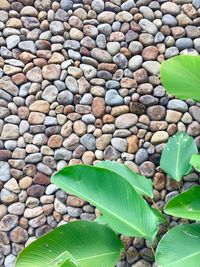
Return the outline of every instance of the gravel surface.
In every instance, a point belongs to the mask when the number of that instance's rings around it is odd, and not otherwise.
[[[185,131],[194,138],[200,148],[200,105],[191,100],[183,101],[167,96],[159,78],[160,63],[164,60],[180,54],[200,55],[200,0],[192,0],[153,1],[147,0],[112,0],[108,1],[98,0],[54,0],[0,0],[0,190],[0,266],[13,267],[17,254],[32,241],[61,224],[78,219],[94,220],[99,213],[96,209],[83,200],[65,193],[50,183],[50,176],[63,166],[80,163],[91,164],[97,160],[114,160],[125,163],[133,170],[153,179],[155,191],[155,202],[162,208],[166,201],[178,193],[178,186],[159,170],[159,160],[165,141],[179,130]],[[142,239],[122,237],[127,249],[117,267],[155,267],[153,256],[148,244]],[[184,176],[184,190],[199,182],[199,176],[195,173]],[[161,226],[160,233],[164,232],[165,228]],[[176,224],[179,220],[174,220],[171,224]]]

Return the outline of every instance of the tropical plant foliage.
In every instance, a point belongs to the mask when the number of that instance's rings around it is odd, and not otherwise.
[[[197,153],[198,151],[196,144],[193,138],[183,132],[178,132],[178,133],[171,137],[165,147],[162,153],[160,164],[160,167],[170,176],[176,181],[180,181],[184,175],[185,175],[191,171],[192,167],[190,163],[190,160],[193,154]]]
[[[181,99],[185,100],[189,99],[193,99],[196,101],[200,102],[200,74],[199,70],[200,62],[200,57],[198,56],[181,55],[181,56],[174,57],[166,61],[161,64],[161,69],[160,73],[162,82],[168,93],[176,96]]]
[[[177,226],[168,232],[162,239],[157,248],[156,255],[156,260],[159,267],[195,267],[199,266],[200,254],[200,224],[196,223],[194,224]],[[161,79],[168,93],[175,95],[184,100],[189,98],[200,102],[200,75],[199,70],[200,62],[200,58],[195,56],[178,56],[162,63],[161,70]],[[186,138],[180,133],[170,140],[166,146],[162,155],[161,164],[161,168],[174,179],[178,181],[191,170],[192,165],[196,171],[200,171],[200,155],[196,154],[198,151],[194,141],[189,137]],[[195,186],[170,200],[164,208],[165,213],[174,216],[199,221],[200,219],[200,186]]]
[[[178,226],[169,231],[162,239],[158,245],[156,253],[156,260],[158,267],[199,267],[200,251],[200,224],[196,224]]]
[[[200,186],[195,186],[190,189],[189,190],[178,195],[168,202],[164,209],[165,213],[166,213],[173,216],[180,217],[188,219],[200,221]]]
[[[22,253],[17,257],[16,267],[46,267],[44,266],[53,267],[93,267],[91,266],[100,267],[104,266],[107,267],[114,267],[118,260],[119,260],[120,254],[124,249],[122,244],[115,232],[106,226],[91,222],[81,221],[77,221],[59,227],[35,241],[22,251]]]
[[[102,161],[96,164],[96,166],[104,168],[109,170],[117,174],[118,174],[128,181],[137,192],[139,194],[143,196],[148,196],[151,198],[153,198],[153,184],[152,180],[131,171],[126,165],[122,164],[113,161],[105,160],[107,161]]]
[[[192,155],[190,162],[190,164],[194,167],[196,171],[200,172],[200,154],[196,154]]]
[[[124,235],[142,237],[152,242],[157,234],[159,222],[157,217],[144,199],[139,195],[131,184],[122,176],[113,171],[97,166],[76,165],[72,166],[66,167],[53,175],[52,182],[62,189],[88,201],[99,209],[103,215],[106,222],[116,231]]]

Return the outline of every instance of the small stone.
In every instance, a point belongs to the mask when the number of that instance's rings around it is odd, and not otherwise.
[[[115,18],[115,13],[113,12],[108,11],[104,11],[100,14],[99,14],[97,18],[100,23],[107,23],[112,24]]]
[[[93,151],[95,150],[96,146],[96,142],[95,137],[91,134],[86,134],[82,136],[80,140],[80,141],[86,148],[87,149]]]
[[[127,148],[127,141],[125,139],[121,138],[113,138],[111,141],[112,146],[116,149],[121,152],[125,152]]]
[[[59,35],[60,33],[60,35],[64,33],[64,27],[62,22],[60,21],[54,21],[50,23],[50,29],[51,33],[55,35]]]
[[[137,55],[133,57],[129,60],[129,69],[133,71],[134,71],[140,68],[142,64],[143,60],[142,56],[138,55]]]
[[[124,103],[124,102],[123,98],[119,95],[117,91],[113,89],[110,90],[106,92],[105,101],[107,105],[112,106],[120,105]]]
[[[164,107],[159,105],[155,106],[148,107],[147,112],[147,114],[151,120],[159,121],[164,119],[166,114],[166,111]]]
[[[19,243],[24,243],[28,238],[28,232],[26,230],[19,226],[15,227],[10,233],[10,239],[12,242]]]
[[[155,167],[154,163],[153,163],[149,161],[147,161],[143,162],[140,166],[139,171],[140,169],[140,174],[147,177],[153,177],[155,173]]]
[[[61,8],[66,11],[70,11],[68,10],[72,9],[73,5],[73,1],[69,0],[61,0],[60,3]]]
[[[118,13],[115,18],[117,20],[115,21],[125,22],[129,22],[133,20],[133,16],[128,12],[126,11],[122,11]]]
[[[12,254],[11,254],[6,257],[4,262],[5,266],[6,267],[14,267],[15,265],[16,260],[16,256]]]
[[[188,106],[187,105],[184,101],[176,99],[173,99],[169,101],[167,107],[169,109],[176,110],[182,112],[186,112],[188,110]]]
[[[66,214],[67,213],[67,209],[66,205],[63,204],[60,200],[56,198],[54,203],[54,207],[56,211],[62,214]]]
[[[164,14],[168,14],[175,15],[175,16],[179,14],[180,13],[180,9],[178,5],[172,2],[165,2],[167,3],[163,3],[161,6],[161,10]]]
[[[0,88],[4,90],[7,93],[11,94],[13,96],[17,96],[18,94],[18,90],[19,92],[18,88],[12,81],[8,76],[5,76],[1,78],[0,81]]]
[[[64,140],[63,145],[66,149],[70,150],[74,150],[78,145],[79,143],[79,139],[77,135],[73,133],[69,135],[69,137]]]
[[[58,90],[54,85],[51,85],[47,86],[44,90],[42,94],[42,98],[47,101],[47,102],[52,103],[56,100],[58,94]]]
[[[19,130],[18,126],[11,124],[5,124],[2,131],[1,138],[4,140],[14,139],[18,139],[19,135]]]
[[[127,139],[128,144],[128,148],[127,152],[133,154],[134,154],[138,151],[138,147],[139,141],[137,137],[138,136],[133,135],[131,137],[130,135]]]
[[[38,185],[33,185],[31,186],[27,189],[27,193],[29,196],[36,197],[36,198],[41,197],[44,193],[45,189],[44,186]]]
[[[142,148],[140,149],[139,149],[135,156],[135,163],[139,165],[140,165],[145,161],[148,159],[148,155],[147,151],[143,148]]]
[[[105,112],[105,103],[103,98],[99,97],[95,97],[92,102],[92,113],[93,113],[95,117],[99,118],[103,116]]]
[[[160,63],[155,61],[147,61],[142,64],[142,65],[146,70],[148,72],[153,75],[158,75],[160,72]]]
[[[120,153],[114,148],[110,145],[108,146],[107,146],[104,152],[104,160],[115,160],[120,157]]]
[[[36,47],[34,42],[32,41],[23,41],[19,43],[18,46],[20,49],[34,54],[36,53]]]
[[[60,76],[61,69],[60,65],[54,64],[50,64],[45,66],[42,68],[42,74],[44,79],[51,80],[58,80]]]
[[[200,8],[200,1],[198,0],[194,0],[192,1],[194,6],[195,6],[196,9]]]
[[[129,113],[121,115],[120,116],[116,118],[115,124],[117,128],[124,129],[129,128],[136,124],[136,123],[138,119],[137,115]]]
[[[67,207],[67,209],[69,216],[76,218],[80,216],[82,214],[83,210],[81,208]]]
[[[41,215],[37,217],[30,220],[28,221],[30,222],[28,222],[31,227],[36,228],[37,228],[45,224],[46,220],[46,217],[43,215]]]
[[[167,141],[169,137],[169,134],[167,132],[163,131],[156,131],[158,132],[154,133],[151,139],[152,144],[158,144],[163,143]]]
[[[24,27],[30,30],[32,30],[40,26],[40,23],[38,19],[34,17],[30,17],[31,14],[29,12],[29,16],[22,16],[21,18],[22,24],[23,22]]]
[[[176,41],[176,45],[179,50],[185,50],[183,49],[193,48],[193,41],[189,38],[181,38]]]
[[[6,182],[11,178],[10,171],[10,167],[8,163],[3,161],[0,161],[0,181],[5,182]]]
[[[33,68],[26,73],[26,77],[31,81],[34,82],[38,82],[38,83],[42,82],[42,73],[40,68],[39,67],[35,67]]]
[[[128,60],[127,60],[126,56],[121,53],[116,54],[113,58],[113,62],[120,68],[124,69],[126,68],[128,64]]]
[[[182,115],[182,113],[176,111],[168,110],[167,113],[166,117],[166,121],[170,123],[176,123],[181,119]]]
[[[151,35],[155,35],[157,32],[158,31],[156,26],[150,21],[146,19],[141,19],[139,23],[139,24],[143,30],[144,30],[148,33],[153,34]]]
[[[85,64],[80,64],[80,67],[82,70],[86,79],[89,80],[90,80],[96,77],[97,73],[97,71],[93,66]]]
[[[8,36],[6,39],[7,48],[10,50],[17,46],[20,41],[20,37],[17,35],[11,35],[13,36]]]
[[[18,202],[16,203],[11,204],[8,208],[8,212],[12,214],[16,215],[20,216],[18,215],[23,215],[25,207],[25,204],[23,203]]]
[[[200,108],[196,106],[191,106],[189,109],[189,113],[191,114],[195,121],[196,120],[198,122],[200,122]]]
[[[38,100],[34,102],[29,106],[29,110],[32,111],[40,112],[44,113],[48,113],[50,108],[50,104],[46,101],[42,100]]]
[[[0,225],[0,231],[9,231],[17,225],[18,221],[18,216],[9,214],[5,215],[1,220]]]

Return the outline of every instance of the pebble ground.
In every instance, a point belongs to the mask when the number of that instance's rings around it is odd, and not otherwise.
[[[17,255],[24,247],[37,238],[63,223],[79,219],[93,221],[100,212],[83,200],[65,193],[49,182],[52,173],[66,165],[81,163],[92,164],[97,160],[114,160],[124,163],[134,170],[154,180],[155,201],[161,209],[165,202],[178,193],[178,185],[163,174],[159,169],[159,159],[164,145],[170,136],[181,130],[194,137],[200,148],[200,105],[191,100],[183,101],[167,96],[159,78],[160,62],[180,54],[200,55],[200,0],[191,0],[153,1],[147,0],[129,1],[117,0],[104,1],[100,0],[57,0],[0,0],[0,190],[0,266],[13,267]],[[122,267],[156,267],[150,248],[143,239],[122,237],[127,251],[117,266]],[[199,175],[193,172],[185,177],[183,185],[185,189],[199,182]],[[177,224],[179,220],[174,218],[171,224]],[[160,233],[164,232],[165,228],[161,226]]]

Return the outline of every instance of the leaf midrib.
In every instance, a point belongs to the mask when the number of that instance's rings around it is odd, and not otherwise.
[[[110,255],[114,254],[112,255],[117,254],[119,253],[115,251],[111,251],[113,252],[105,253],[101,254],[87,257],[83,258],[77,258],[76,261],[78,261],[78,262],[90,259],[98,258],[103,257],[109,255]]]
[[[177,153],[176,166],[176,178],[179,179],[178,173],[179,174],[178,172],[179,168],[178,169],[179,164],[180,152],[181,145],[180,147],[180,135],[178,141],[179,139],[179,143]]]
[[[114,213],[113,213],[109,210],[106,208],[105,208],[101,205],[96,203],[91,199],[88,197],[87,197],[83,194],[73,189],[70,188],[72,187],[67,186],[69,189],[73,194],[78,195],[82,198],[87,200],[89,201],[87,202],[94,203],[95,207],[96,206],[98,205],[99,209],[101,209],[107,212],[108,213],[109,213],[115,218],[116,218],[121,221],[125,224],[137,231],[137,232],[141,234],[141,236],[146,237],[145,233],[143,232],[135,226],[131,224],[130,224],[122,218],[118,216]],[[66,186],[64,183],[64,187]],[[63,185],[63,182],[62,183]]]

